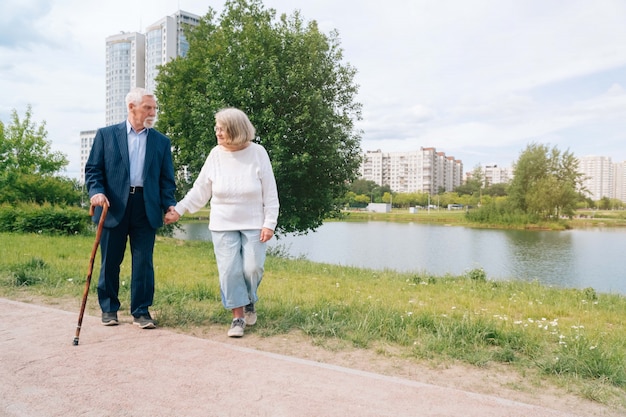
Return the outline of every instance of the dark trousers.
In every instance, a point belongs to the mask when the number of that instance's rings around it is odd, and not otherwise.
[[[130,308],[131,314],[136,317],[148,313],[148,307],[152,305],[154,294],[154,273],[153,258],[156,230],[152,228],[146,215],[143,193],[130,194],[124,217],[116,227],[103,229],[101,237],[101,268],[98,285],[98,299],[102,312],[117,312],[120,307],[119,293],[120,277],[120,267],[125,255],[127,239],[129,237],[132,259],[132,266],[130,286],[130,293],[131,297]]]

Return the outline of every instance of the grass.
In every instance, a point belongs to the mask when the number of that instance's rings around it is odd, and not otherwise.
[[[626,410],[626,297],[615,294],[598,294],[591,287],[583,290],[551,288],[536,283],[491,281],[480,268],[463,275],[437,277],[422,273],[401,273],[389,270],[380,271],[315,263],[301,259],[288,259],[278,252],[267,259],[265,277],[260,289],[260,309],[264,321],[250,330],[263,338],[298,330],[319,346],[337,346],[336,341],[382,354],[435,363],[463,363],[478,367],[505,366],[524,376],[536,378],[602,404]],[[89,236],[63,237],[0,233],[0,297],[19,298],[26,294],[43,300],[74,299],[77,312],[85,283],[88,258],[94,240]],[[216,267],[210,242],[183,241],[158,237],[155,250],[157,286],[153,309],[161,326],[185,329],[229,323],[231,314],[221,306]],[[127,253],[121,272],[121,297],[124,309],[128,306],[130,271],[130,257]],[[93,281],[88,306],[92,314],[99,313]],[[93,277],[97,280],[99,263],[96,259]]]

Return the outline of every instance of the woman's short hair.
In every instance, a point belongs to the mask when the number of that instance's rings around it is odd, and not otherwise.
[[[150,96],[154,97],[154,94],[150,91],[144,88],[139,87],[135,87],[130,90],[125,99],[127,111],[131,102],[137,106],[139,106],[142,101],[144,96]]]
[[[236,108],[224,108],[216,113],[215,118],[216,124],[220,124],[225,129],[229,139],[228,143],[237,146],[242,145],[255,139],[256,131],[246,114],[242,111]]]

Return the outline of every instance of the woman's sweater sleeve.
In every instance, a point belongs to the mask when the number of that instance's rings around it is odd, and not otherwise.
[[[262,181],[264,220],[263,227],[275,230],[279,213],[279,201],[276,182],[271,163],[267,153],[264,149],[264,159]]]
[[[194,213],[206,206],[212,195],[212,181],[210,177],[210,165],[209,160],[211,156],[210,154],[202,167],[201,171],[192,188],[181,201],[176,204],[175,209],[177,213],[181,216],[187,212]]]

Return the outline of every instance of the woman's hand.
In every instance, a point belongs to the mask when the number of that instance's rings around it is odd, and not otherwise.
[[[271,229],[267,228],[262,228],[260,236],[260,241],[264,243],[268,241],[273,237],[274,233],[275,232]]]

